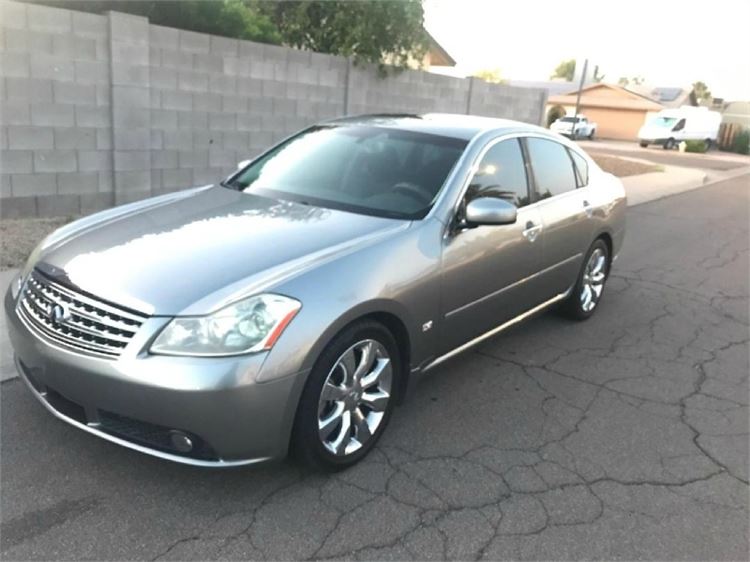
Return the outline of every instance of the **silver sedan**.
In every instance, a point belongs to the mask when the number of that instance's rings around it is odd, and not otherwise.
[[[245,165],[220,185],[195,188],[122,206],[80,219],[54,232],[37,247],[6,295],[5,306],[18,370],[31,391],[52,414],[82,430],[127,447],[170,460],[201,466],[233,466],[282,458],[290,451],[308,465],[334,471],[351,465],[367,455],[385,429],[394,408],[418,376],[469,347],[534,314],[558,304],[572,319],[588,319],[598,308],[610,269],[624,239],[625,195],[620,181],[603,171],[573,143],[544,129],[511,121],[461,115],[368,115],[326,122],[300,131]]]

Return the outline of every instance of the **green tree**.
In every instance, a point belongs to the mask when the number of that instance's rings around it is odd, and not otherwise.
[[[146,17],[154,24],[200,32],[268,43],[281,44],[282,38],[271,19],[259,10],[257,6],[241,0],[26,0],[31,2],[81,11],[100,13],[108,11],[117,11]]]
[[[492,83],[502,84],[508,82],[502,76],[502,72],[498,67],[493,69],[485,69],[477,71],[473,76],[481,79],[487,82]]]
[[[555,69],[553,73],[549,78],[554,79],[560,78],[568,81],[572,81],[574,76],[575,71],[576,63],[575,59],[567,59],[569,60],[562,61]]]
[[[620,77],[617,84],[623,87],[627,87],[630,85],[638,86],[643,84],[646,80],[640,76],[636,76],[631,78],[625,77]]]
[[[354,57],[355,61],[406,66],[409,62],[421,60],[428,46],[428,39],[423,27],[423,11],[421,0],[387,1],[362,0],[358,1],[331,0],[327,1],[307,0],[303,1],[263,2],[255,4],[274,22],[286,44],[319,52]]]
[[[693,91],[698,101],[711,102],[713,98],[711,93],[708,87],[703,81],[697,81],[692,84]]]

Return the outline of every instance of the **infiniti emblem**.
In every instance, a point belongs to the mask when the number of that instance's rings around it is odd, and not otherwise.
[[[53,324],[57,325],[65,323],[70,317],[70,312],[67,306],[61,303],[58,303],[51,307],[49,314],[49,317]]]

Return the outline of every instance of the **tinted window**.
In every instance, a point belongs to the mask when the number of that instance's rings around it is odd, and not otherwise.
[[[568,154],[566,147],[554,141],[536,138],[527,138],[527,146],[536,184],[537,191],[541,199],[550,197],[574,190],[577,186],[572,160]]]
[[[529,204],[529,196],[524,161],[518,139],[511,139],[496,144],[490,148],[481,161],[478,168],[471,181],[467,193],[467,199],[472,199],[479,196],[503,198],[519,207]]]
[[[585,159],[576,152],[572,150],[569,150],[569,153],[574,162],[578,178],[578,186],[581,187],[588,185],[588,164]]]
[[[447,176],[465,148],[466,141],[434,135],[373,126],[349,125],[330,125],[311,128],[276,147],[232,178],[228,186],[246,192],[319,206],[390,217],[410,219],[423,217],[431,207]]]

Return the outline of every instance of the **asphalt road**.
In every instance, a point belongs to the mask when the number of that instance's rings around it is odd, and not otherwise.
[[[17,379],[2,383],[0,450],[2,517],[0,553],[3,559],[299,559],[306,558],[421,559],[639,559],[748,560],[748,180],[747,176],[629,209],[629,235],[597,314],[588,323],[570,323],[553,314],[544,315],[443,366],[418,386],[416,396],[398,410],[378,449],[356,468],[333,476],[309,474],[290,464],[220,471],[182,467],[119,448],[57,422],[38,405]]]
[[[595,140],[581,145],[589,154],[605,154],[615,156],[621,156],[648,160],[659,164],[718,171],[726,171],[750,165],[750,159],[744,162],[738,159],[730,159],[716,158],[715,156],[724,154],[715,149],[705,154],[695,153],[681,153],[676,150],[665,150],[659,146],[650,146],[646,148],[640,148],[634,141],[633,150],[611,149],[605,146],[598,146]]]

